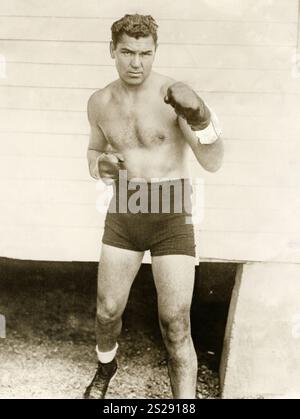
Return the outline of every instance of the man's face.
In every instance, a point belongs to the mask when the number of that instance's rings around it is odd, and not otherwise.
[[[120,79],[130,85],[139,85],[143,83],[151,73],[153,63],[155,56],[156,49],[154,41],[151,35],[147,37],[143,37],[136,39],[125,34],[124,34],[115,48],[111,41],[111,55],[113,59],[115,59],[116,66]]]

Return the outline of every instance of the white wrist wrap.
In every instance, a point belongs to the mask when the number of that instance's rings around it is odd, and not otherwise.
[[[208,127],[202,130],[196,131],[194,131],[196,135],[198,138],[199,143],[202,144],[207,145],[212,144],[218,140],[222,132],[219,121],[215,113],[209,108],[211,115],[211,121]]]

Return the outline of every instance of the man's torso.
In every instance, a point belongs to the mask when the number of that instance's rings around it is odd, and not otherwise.
[[[125,167],[128,173],[128,178],[143,178],[149,181],[156,178],[185,178],[189,177],[187,158],[188,147],[177,121],[177,116],[173,108],[163,101],[168,87],[173,81],[166,77],[152,72],[148,89],[142,89],[132,100],[119,88],[119,81],[114,82],[101,91],[102,97],[100,101],[98,123],[109,144],[108,148],[122,154],[125,160]]]

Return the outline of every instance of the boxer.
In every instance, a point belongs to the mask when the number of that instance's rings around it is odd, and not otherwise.
[[[112,24],[111,56],[115,63],[119,78],[93,94],[88,101],[88,115],[91,131],[87,155],[91,177],[113,184],[117,204],[121,185],[120,174],[126,173],[128,190],[126,204],[132,202],[135,191],[131,184],[142,185],[148,199],[146,210],[139,212],[117,210],[106,215],[98,277],[96,332],[98,366],[95,374],[84,395],[86,399],[104,398],[110,381],[117,370],[117,343],[122,327],[122,315],[126,306],[131,286],[142,262],[145,250],[151,250],[152,268],[158,299],[159,324],[169,357],[168,368],[173,398],[194,398],[196,392],[197,360],[190,329],[190,309],[194,284],[195,264],[195,242],[193,225],[186,222],[189,211],[184,204],[179,212],[174,209],[183,196],[175,193],[190,185],[188,150],[192,149],[198,161],[204,169],[214,172],[221,167],[223,155],[223,145],[216,116],[194,90],[186,84],[155,72],[152,68],[157,48],[157,25],[152,17],[135,14],[125,16]],[[164,190],[169,190],[170,210],[167,214],[162,208]],[[153,190],[157,191],[159,210],[152,212]]]

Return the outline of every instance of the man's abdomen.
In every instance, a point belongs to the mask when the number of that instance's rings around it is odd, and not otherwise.
[[[172,144],[164,145],[163,144],[159,146],[149,148],[143,147],[131,149],[123,152],[128,179],[137,178],[142,178],[148,182],[155,181],[155,179],[183,179],[189,177],[189,173],[185,147]]]

